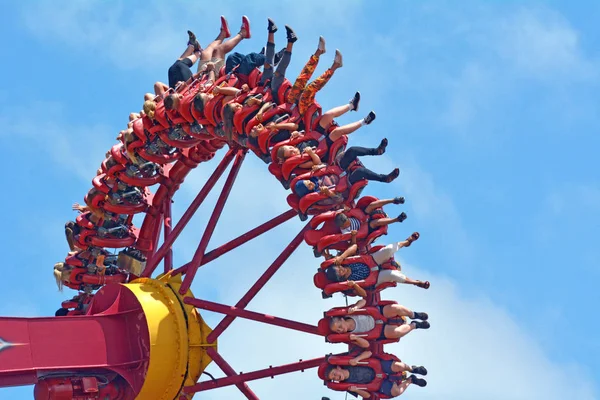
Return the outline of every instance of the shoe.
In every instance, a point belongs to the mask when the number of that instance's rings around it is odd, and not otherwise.
[[[246,39],[251,38],[250,23],[250,22],[247,16],[242,16],[242,19],[241,32],[245,32],[245,34],[242,34],[242,37]]]
[[[368,125],[372,123],[376,118],[376,113],[375,115],[374,111],[370,111],[368,115],[364,118],[364,123]]]
[[[381,140],[380,144],[377,148],[377,155],[381,155],[385,153],[386,148],[388,144],[388,142],[387,138],[385,138]]]
[[[412,366],[411,369],[413,374],[417,374],[421,375],[426,376],[428,372],[426,368],[423,366]]]
[[[318,50],[322,52],[322,54],[326,53],[326,46],[325,39],[321,36],[319,37]]]
[[[414,319],[411,323],[411,324],[415,324],[415,328],[418,329],[429,329],[430,327],[430,323],[427,321],[414,321]]]
[[[295,43],[298,39],[297,35],[295,33],[292,28],[287,25],[285,25],[287,39],[288,43]]]
[[[361,97],[360,92],[357,91],[354,96],[349,102],[352,111],[358,111],[360,100]]]
[[[425,387],[427,384],[426,380],[419,378],[414,375],[410,375],[409,378],[412,384],[414,384],[420,387]]]
[[[226,18],[223,16],[220,17],[221,21],[221,30],[224,34],[224,38],[228,38],[232,36],[231,35]]]
[[[187,33],[189,38],[188,43],[188,45],[194,45],[197,40],[197,39],[195,35],[192,31],[188,30]]]
[[[266,53],[266,48],[264,45],[258,54],[265,55]]]
[[[428,314],[424,312],[414,312],[414,316],[413,320],[415,319],[424,321],[428,320]]]
[[[343,65],[343,58],[341,53],[337,48],[336,50],[334,60],[334,64],[338,64],[338,68],[341,68]]]
[[[402,212],[397,218],[399,222],[402,222],[407,219],[407,216],[405,212]]]
[[[386,179],[386,183],[389,183],[396,179],[399,175],[400,171],[398,168],[395,168],[391,173],[387,175]],[[403,214],[405,217],[406,219],[406,216],[403,212],[401,215]]]
[[[395,197],[393,200],[393,204],[397,205],[400,204],[404,204],[405,202],[405,198],[401,196],[399,197]]]
[[[274,59],[274,66],[277,66],[281,60],[285,51],[285,48],[282,48],[280,51],[275,54]]]
[[[269,33],[273,33],[277,32],[278,28],[274,22],[271,18],[268,18],[268,31]]]

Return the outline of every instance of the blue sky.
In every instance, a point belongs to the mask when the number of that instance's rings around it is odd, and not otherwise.
[[[600,143],[597,96],[600,80],[597,46],[600,34],[596,19],[600,4],[593,2],[478,2],[474,1],[386,2],[245,2],[85,2],[3,2],[5,20],[0,29],[3,54],[0,116],[5,195],[2,200],[7,228],[2,235],[5,256],[0,294],[2,315],[51,315],[68,293],[56,293],[51,267],[67,253],[62,224],[74,216],[69,205],[82,199],[106,151],[156,80],[166,81],[168,68],[184,49],[187,29],[193,29],[204,46],[217,34],[220,13],[227,16],[234,31],[242,14],[251,17],[253,38],[239,45],[240,52],[257,51],[266,41],[266,16],[294,27],[299,37],[288,75],[293,79],[316,46],[319,34],[327,39],[328,53],[323,56],[318,72],[329,66],[335,47],[344,53],[344,65],[317,98],[325,109],[344,103],[358,89],[362,94],[361,110],[339,118],[342,123],[356,120],[371,109],[377,111],[377,122],[352,134],[351,143],[376,146],[383,136],[391,140],[385,157],[364,159],[366,165],[384,173],[398,165],[402,175],[392,184],[369,184],[368,192],[381,198],[404,194],[408,204],[388,212],[406,210],[409,220],[391,228],[384,241],[400,240],[417,229],[422,239],[401,254],[408,275],[431,280],[432,289],[395,288],[384,296],[432,314],[432,330],[414,333],[389,349],[408,362],[426,364],[431,372],[427,389],[412,388],[403,396],[409,399],[598,399],[600,372],[600,345],[596,338],[600,249],[596,242],[600,225],[600,177],[594,160]],[[200,270],[194,287],[197,296],[233,304],[302,225],[295,221]],[[220,347],[237,371],[317,356],[336,349],[311,338],[236,320],[233,331],[224,336]],[[262,162],[248,157],[210,248],[284,211],[286,193],[268,174]],[[324,302],[310,283],[317,264],[305,245],[249,308],[314,323],[323,310],[344,303],[339,296]],[[344,397],[327,392],[311,372],[250,385],[264,399],[278,398],[277,387],[293,387],[291,398]],[[175,248],[180,264],[192,256],[211,208],[205,206]],[[213,162],[200,166],[177,194],[174,213],[180,215],[214,167]],[[30,398],[31,388],[0,389],[0,399]],[[203,396],[210,399],[240,398],[237,392],[224,390]],[[206,319],[213,325],[220,319],[209,314]],[[279,342],[287,351],[271,351]],[[272,347],[254,346],[267,340]],[[283,32],[275,39],[283,45]]]

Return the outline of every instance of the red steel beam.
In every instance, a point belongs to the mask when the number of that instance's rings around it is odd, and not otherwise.
[[[185,297],[184,303],[192,305],[198,308],[231,316],[238,317],[281,327],[311,334],[322,336],[318,331],[318,328],[315,326],[295,321],[255,312],[237,308],[237,307],[230,306],[190,297]]]
[[[207,347],[206,350],[207,354],[221,369],[228,377],[233,377],[238,376],[236,372],[223,358],[213,347]],[[245,395],[247,399],[252,400],[260,400],[258,396],[254,393],[244,381],[239,382],[235,383],[236,387]]]
[[[275,260],[271,265],[255,283],[249,290],[238,302],[235,307],[244,309],[249,303],[261,289],[278,270],[289,257],[303,241],[304,233],[309,227],[308,222],[303,229],[298,234]],[[224,317],[215,328],[207,337],[207,343],[212,344],[233,321],[236,317],[228,315],[229,316]]]
[[[169,195],[164,201],[163,220],[164,227],[164,231],[163,238],[168,238],[172,231],[172,201]],[[173,266],[173,252],[170,247],[164,259],[164,273],[165,273],[171,270]]]
[[[296,216],[297,212],[292,209],[289,210],[251,230],[228,242],[210,251],[204,256],[200,265],[202,266],[246,243],[289,220]],[[182,273],[186,272],[190,263],[188,263],[175,270],[172,274],[173,276]]]
[[[206,381],[184,388],[184,392],[189,393],[193,393],[233,385],[237,383],[260,379],[289,373],[317,367],[318,366],[325,361],[325,357],[318,358],[280,366],[272,367],[247,373],[244,373],[214,380]]]
[[[237,177],[237,175],[245,158],[246,150],[238,150],[236,158],[227,178],[223,188],[213,211],[194,255],[186,271],[185,277],[180,288],[179,293],[183,295],[188,291],[198,269],[201,265],[207,247],[216,227],[229,195]]]
[[[172,245],[210,192],[227,167],[233,159],[235,155],[234,149],[230,149],[221,161],[213,173],[209,178],[194,200],[190,205],[176,225],[169,236],[164,238],[164,242],[148,261],[142,276],[147,277],[151,276],[154,271],[170,249]]]

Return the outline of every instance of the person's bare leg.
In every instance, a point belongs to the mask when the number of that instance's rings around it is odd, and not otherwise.
[[[397,373],[402,372],[412,372],[412,367],[407,364],[401,361],[394,361],[391,367],[392,371]]]
[[[182,60],[194,54],[194,49],[195,49],[193,45],[188,45],[186,49],[183,53],[179,58],[178,60]]]
[[[161,97],[164,96],[164,93],[169,90],[169,87],[165,84],[161,82],[156,82],[154,85],[154,90],[156,95]]]
[[[333,119],[338,117],[342,115],[351,110],[352,110],[352,106],[349,104],[347,104],[342,106],[338,106],[334,108],[329,110],[323,114],[319,122],[319,124],[322,128],[326,128],[332,123]]]
[[[400,222],[398,218],[391,218],[387,217],[385,218],[381,218],[374,220],[369,223],[369,226],[373,229],[391,224],[391,223]]]
[[[348,135],[359,129],[363,124],[363,120],[361,120],[356,122],[345,125],[337,128],[332,131],[329,136],[332,141],[335,141],[345,135]]]
[[[399,384],[395,382],[392,388],[391,393],[392,397],[396,397],[402,395],[410,385],[412,383],[410,379],[405,379]]]
[[[402,305],[398,304],[390,304],[383,307],[383,315],[387,318],[403,317],[407,317],[414,318],[414,312]]]
[[[408,277],[405,277],[403,284],[409,284],[421,287],[424,285],[424,282],[419,280],[415,280]],[[411,318],[413,318],[412,316]]]
[[[412,321],[411,324],[395,325],[386,325],[384,331],[385,337],[389,339],[398,339],[403,337],[416,328],[416,324]]]
[[[402,204],[403,202],[404,201],[400,202],[399,203],[397,199],[402,199],[404,198],[396,198],[394,199],[390,199],[378,200],[374,201],[367,206],[365,210],[365,213],[369,214],[376,209],[392,203]]]
[[[227,53],[231,51],[243,40],[245,36],[242,30],[232,38],[216,47],[213,54],[213,58],[217,58],[224,59]]]

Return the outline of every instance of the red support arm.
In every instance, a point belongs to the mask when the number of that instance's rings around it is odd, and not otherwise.
[[[234,239],[210,251],[204,256],[200,265],[202,266],[246,243],[289,220],[298,214],[293,208],[289,210]],[[175,270],[172,274],[173,276],[179,273],[185,273],[190,263],[188,263]]]
[[[308,223],[290,243],[271,265],[240,300],[236,305],[237,308],[245,308],[254,297],[268,281],[278,270],[289,257],[303,241],[305,231],[310,228]],[[213,343],[234,320],[236,316],[228,316],[224,317],[211,333],[207,336],[207,343]]]
[[[221,369],[228,377],[235,377],[238,375],[235,371],[221,356],[213,347],[207,347],[207,354]],[[236,387],[250,400],[260,400],[258,396],[254,393],[244,381],[240,381],[242,382],[235,383]]]
[[[179,293],[183,295],[188,291],[198,269],[201,265],[205,252],[219,219],[232,188],[238,173],[245,158],[246,150],[239,150],[235,160],[217,202],[214,210],[212,213],[200,242],[186,272],[185,277],[180,288]]]
[[[296,363],[274,367],[270,367],[265,369],[247,373],[243,373],[235,376],[230,376],[213,380],[201,382],[195,385],[184,388],[184,392],[191,393],[213,389],[233,385],[237,383],[260,379],[268,377],[273,377],[279,375],[288,373],[317,367],[326,360],[324,357],[304,361],[300,361]]]
[[[192,305],[198,308],[214,312],[225,314],[230,316],[239,317],[255,321],[286,328],[316,335],[321,335],[316,326],[311,325],[269,315],[250,311],[231,306],[230,306],[190,297],[185,297],[184,303]]]
[[[172,225],[171,208],[172,201],[170,197],[167,197],[164,201],[164,208],[163,212],[164,220],[164,235],[163,233],[164,238],[169,237],[172,231]],[[164,259],[164,271],[165,273],[171,270],[173,266],[173,252],[170,247]]]
[[[236,154],[233,149],[230,149],[221,161],[213,173],[209,178],[194,200],[173,229],[170,235],[164,238],[164,242],[158,250],[150,258],[142,275],[144,277],[150,277],[160,262],[171,248],[172,245],[205,199],[225,170]]]

